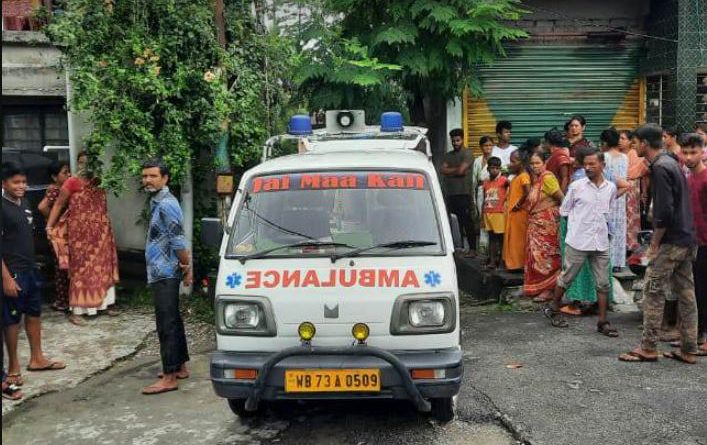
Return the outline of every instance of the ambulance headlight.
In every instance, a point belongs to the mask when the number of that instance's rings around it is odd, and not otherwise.
[[[231,296],[218,296],[216,300],[216,314],[217,330],[219,334],[228,335],[267,336],[275,336],[277,331],[271,304],[267,298],[254,296],[243,297]]]
[[[422,293],[402,295],[397,298],[394,305],[391,318],[390,331],[392,335],[412,335],[453,332],[456,328],[457,316],[457,305],[455,296],[451,293]]]
[[[261,318],[259,306],[255,303],[235,303],[233,304],[228,304],[224,306],[224,323],[228,328],[235,329],[253,329],[258,327]]]
[[[442,326],[444,324],[445,314],[445,308],[442,301],[426,301],[424,300],[411,302],[409,306],[409,316],[410,324],[414,327]]]

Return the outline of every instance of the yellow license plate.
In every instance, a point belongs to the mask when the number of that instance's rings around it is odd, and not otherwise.
[[[323,369],[315,370],[285,370],[285,392],[379,392],[381,388],[379,369],[343,369],[339,370]]]

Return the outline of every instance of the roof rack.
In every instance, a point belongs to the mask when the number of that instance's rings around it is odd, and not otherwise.
[[[427,134],[427,127],[403,126],[401,113],[389,112],[381,114],[381,126],[371,126],[364,123],[365,116],[363,110],[331,110],[326,112],[326,128],[312,129],[311,118],[306,115],[296,115],[291,118],[287,134],[274,136],[267,140],[263,148],[262,161],[283,155],[330,151],[353,151],[361,149],[398,149],[418,151],[431,158],[431,149]]]

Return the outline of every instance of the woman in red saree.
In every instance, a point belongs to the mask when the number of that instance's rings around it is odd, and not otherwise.
[[[83,152],[78,159],[79,170],[78,175],[65,181],[47,222],[47,231],[59,258],[59,263],[67,265],[70,279],[69,296],[69,305],[71,309],[70,322],[79,325],[85,325],[81,315],[95,315],[98,311],[105,310],[108,315],[116,315],[117,312],[107,307],[115,303],[115,293],[114,286],[118,281],[118,268],[116,247],[107,208],[106,192],[99,187],[99,180],[88,173],[86,168],[87,158]],[[62,216],[60,212],[68,207]]]
[[[45,196],[38,205],[38,209],[45,219],[48,219],[52,207],[58,198],[61,188],[64,183],[71,175],[68,163],[56,161],[49,166],[49,173],[53,183],[48,186]],[[51,306],[54,310],[62,312],[67,311],[69,307],[69,280],[68,271],[65,267],[61,268],[57,257],[55,257],[54,280],[55,301]]]
[[[557,130],[550,130],[545,134],[545,138],[550,150],[550,155],[545,164],[545,169],[554,175],[559,182],[562,192],[565,193],[570,182],[570,178],[572,174],[572,167],[574,163],[567,148],[563,147],[564,139],[562,133]]]
[[[627,179],[631,185],[626,194],[627,228],[627,246],[628,250],[633,251],[639,247],[639,244],[637,235],[641,228],[640,206],[641,202],[641,182],[647,181],[648,168],[645,163],[644,159],[638,156],[636,149],[632,147],[632,133],[628,130],[622,130],[620,134],[619,147],[620,151],[628,156],[629,162]]]
[[[534,297],[534,301],[541,302],[552,300],[552,293],[561,268],[561,261],[559,237],[559,206],[564,196],[556,177],[550,172],[546,170],[541,156],[534,153],[529,160],[532,179],[531,189],[526,202],[528,213],[527,248],[524,278],[524,294],[529,297]]]

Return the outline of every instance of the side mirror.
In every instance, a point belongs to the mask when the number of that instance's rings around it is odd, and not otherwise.
[[[214,248],[219,248],[221,244],[223,236],[223,230],[220,218],[202,218],[201,223],[201,242],[206,246]]]
[[[450,219],[450,224],[452,233],[453,243],[455,249],[464,249],[461,233],[460,227],[457,215],[451,213],[449,217]]]

